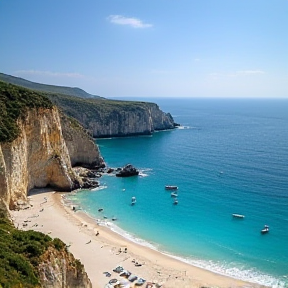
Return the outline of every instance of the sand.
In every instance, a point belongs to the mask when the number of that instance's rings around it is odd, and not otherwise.
[[[60,193],[45,189],[37,189],[30,192],[28,197],[32,207],[18,211],[11,211],[12,218],[16,227],[25,230],[35,230],[48,234],[53,238],[58,237],[68,246],[71,253],[84,264],[85,268],[94,288],[103,288],[110,280],[115,278],[127,283],[126,288],[131,287],[146,287],[148,282],[154,283],[152,287],[157,287],[157,284],[164,288],[173,287],[189,288],[206,286],[211,287],[264,287],[259,285],[246,282],[220,275],[188,264],[149,248],[133,242],[112,231],[107,227],[99,225],[95,221],[79,210],[74,211],[71,206],[63,206],[63,198],[67,193]],[[119,266],[146,280],[143,286],[136,286],[135,282],[130,282],[112,270]],[[105,272],[111,273],[110,277],[106,276]]]

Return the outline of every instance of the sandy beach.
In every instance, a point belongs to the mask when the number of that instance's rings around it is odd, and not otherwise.
[[[37,189],[29,193],[30,208],[18,211],[11,211],[11,215],[16,227],[20,229],[27,230],[31,229],[48,234],[53,238],[57,237],[64,241],[76,258],[82,262],[94,288],[103,288],[110,280],[115,278],[122,281],[127,287],[157,287],[157,283],[162,287],[170,288],[181,287],[186,288],[203,287],[221,287],[225,288],[232,287],[264,287],[256,284],[244,282],[239,280],[216,274],[206,270],[195,267],[151,249],[140,245],[133,242],[112,231],[107,227],[98,225],[96,221],[90,218],[80,210],[78,211],[73,211],[72,207],[63,205],[63,199],[66,193],[60,193],[45,189]],[[113,271],[117,266],[121,266],[137,276],[145,279],[147,281],[141,286],[136,286],[135,281],[131,282],[124,277]],[[152,282],[151,286],[146,285],[148,282]],[[111,276],[106,274],[105,272],[109,272]]]

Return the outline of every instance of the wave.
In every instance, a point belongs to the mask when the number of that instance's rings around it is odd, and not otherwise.
[[[103,185],[100,186],[89,190],[92,191],[99,191],[107,188],[107,186]]]
[[[89,212],[81,208],[81,206],[76,204],[77,200],[72,201],[66,197],[62,197],[65,206],[70,206],[71,204],[79,206],[77,210],[81,210],[94,221],[99,225],[106,227],[115,233],[120,235],[130,241],[140,245],[146,247],[170,257],[191,265],[222,275],[248,282],[267,286],[275,288],[288,288],[288,280],[284,276],[279,279],[273,276],[264,273],[257,270],[257,268],[248,268],[239,263],[234,262],[216,261],[209,260],[195,259],[192,257],[188,257],[176,255],[170,252],[162,250],[159,244],[150,242],[140,238],[133,234],[126,231],[118,226],[116,222],[109,219],[101,219],[97,217],[92,216]],[[239,252],[233,249],[230,249],[232,253],[239,254]],[[101,186],[100,189],[105,189],[107,186]],[[153,169],[143,169],[146,171],[150,171]],[[226,249],[229,247],[225,247]]]
[[[148,242],[124,230],[118,226],[113,222],[102,220],[97,220],[97,223],[106,227],[130,241],[140,245],[151,249],[169,257],[176,259],[187,264],[201,268],[218,274],[247,282],[263,285],[275,288],[287,288],[288,282],[284,279],[278,279],[270,275],[262,273],[255,268],[248,269],[244,267],[241,268],[237,267],[237,263],[232,263],[218,262],[210,260],[195,259],[174,255],[169,252],[165,251],[161,251],[160,246],[155,243]]]
[[[178,126],[177,129],[181,129],[179,130],[184,129],[196,129],[196,127],[184,126]]]

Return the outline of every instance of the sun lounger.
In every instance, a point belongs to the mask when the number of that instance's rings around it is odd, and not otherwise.
[[[122,273],[121,271],[119,275],[125,277],[129,277],[131,274],[132,273],[126,270],[123,270]]]
[[[113,270],[114,272],[119,273],[123,271],[124,270],[123,267],[119,266],[114,269]]]
[[[142,278],[138,278],[138,279],[135,283],[135,285],[140,286],[144,284],[146,280]]]
[[[129,276],[128,279],[131,283],[132,282],[135,281],[138,277],[135,275],[133,274]]]

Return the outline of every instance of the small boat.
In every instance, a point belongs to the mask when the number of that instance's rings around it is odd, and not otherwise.
[[[171,197],[177,197],[178,196],[177,192],[172,192],[171,195]]]
[[[176,198],[174,198],[174,200],[173,204],[176,205],[178,204],[178,199]]]
[[[102,212],[104,209],[103,208],[99,208],[98,211],[98,212]]]
[[[165,188],[167,190],[177,190],[178,188],[178,186],[166,185]]]
[[[240,214],[233,214],[231,215],[235,218],[240,218],[241,219],[245,218],[245,216]]]
[[[261,229],[261,234],[265,234],[269,232],[269,226],[267,225],[266,224],[262,230]]]
[[[112,221],[116,221],[117,219],[118,218],[114,217],[113,216]]]
[[[137,204],[136,203],[136,197],[132,197],[131,200],[131,205]]]

